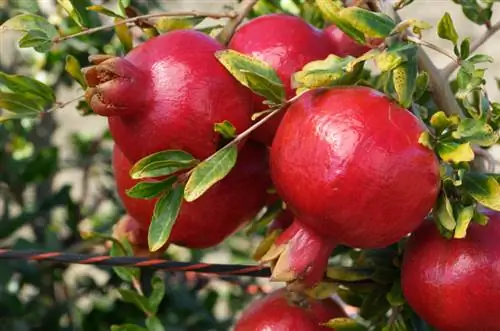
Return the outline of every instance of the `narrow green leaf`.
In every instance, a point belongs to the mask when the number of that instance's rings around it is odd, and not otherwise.
[[[58,32],[54,26],[44,17],[32,14],[23,14],[12,17],[0,26],[0,32],[5,31],[13,31],[24,32],[26,33],[30,31],[35,30],[43,32],[50,38],[54,38],[58,36]]]
[[[226,120],[220,123],[216,123],[214,126],[214,131],[220,134],[223,138],[227,139],[231,139],[236,137],[237,133],[236,128],[228,121]]]
[[[149,306],[154,314],[156,314],[159,306],[165,295],[165,285],[164,281],[161,277],[155,276],[152,280],[152,291],[150,296],[148,300],[149,300]]]
[[[201,196],[215,184],[224,178],[231,170],[235,166],[238,152],[236,146],[232,146],[222,149],[212,156],[199,164],[194,170],[187,183],[184,195],[185,201],[192,202]]]
[[[159,317],[153,316],[151,316],[146,319],[146,323],[147,329],[149,331],[165,331],[165,329],[158,318]]]
[[[451,203],[448,198],[443,191],[438,198],[434,211],[435,217],[438,222],[447,230],[453,231],[456,225],[455,216],[454,218],[453,209]]]
[[[442,160],[446,162],[458,163],[463,162],[469,162],[474,160],[474,153],[471,145],[469,142],[465,143],[447,142],[439,142],[437,145],[437,151]]]
[[[407,60],[405,56],[402,54],[398,52],[392,51],[385,51],[376,56],[374,60],[379,70],[383,72],[392,70],[398,66],[402,63]]]
[[[353,6],[342,9],[339,13],[339,15],[344,21],[348,21],[355,28],[366,36],[372,38],[386,38],[396,26],[395,22],[387,15],[370,11],[356,6]]]
[[[133,39],[132,34],[127,25],[125,24],[117,24],[114,29],[115,29],[116,34],[118,37],[124,48],[126,54],[127,53],[133,48]],[[116,24],[122,20],[116,17],[115,22]]]
[[[93,5],[86,8],[90,11],[92,11],[97,12],[107,16],[119,19],[123,19],[125,18],[124,16],[114,12],[107,8],[101,5]]]
[[[418,71],[418,67],[417,62],[415,57],[413,57],[408,59],[408,61],[401,64],[396,68],[392,72],[393,82],[394,88],[397,94],[398,101],[403,107],[408,108],[410,107],[413,100],[413,95],[415,91],[416,87],[416,83]]]
[[[149,330],[134,324],[125,324],[123,325],[112,325],[111,327],[111,331],[149,331]]]
[[[7,88],[11,91],[17,94],[25,94],[28,96],[32,96],[42,100],[45,100],[47,104],[55,102],[55,95],[52,89],[48,86],[37,80],[27,76],[19,75],[9,75],[0,71],[0,87],[3,86]]]
[[[499,139],[499,133],[493,129],[490,125],[481,121],[468,118],[463,118],[457,127],[456,131],[453,132],[452,135],[455,139],[465,139],[470,142],[474,144],[478,144],[480,146],[488,147],[493,145],[497,143]]]
[[[458,213],[457,220],[457,225],[455,229],[454,236],[454,238],[461,239],[466,237],[468,227],[474,215],[475,208],[472,206],[468,206],[460,209]]]
[[[182,203],[182,199],[184,191],[184,185],[179,185],[162,197],[156,202],[148,234],[148,244],[151,252],[157,251],[163,247],[168,240],[172,229],[178,216]]]
[[[35,48],[36,50],[40,50],[40,52],[47,52],[51,47],[52,40],[48,37],[46,33],[38,30],[32,30],[27,33],[20,39],[18,44],[20,48]]]
[[[82,73],[80,64],[76,58],[72,55],[68,55],[66,58],[65,70],[71,75],[71,77],[75,79],[83,89],[87,89],[87,83]]]
[[[390,291],[387,293],[386,297],[387,301],[392,305],[390,306],[396,307],[401,306],[405,304],[405,300],[402,291],[400,282],[399,280],[395,282],[394,282],[392,286]]]
[[[206,18],[202,17],[164,17],[159,19],[155,23],[155,28],[161,33],[165,33],[181,29],[192,29]]]
[[[32,99],[23,95],[12,93],[6,93],[0,92],[0,109],[4,109],[9,111],[18,115],[24,115],[31,116],[39,113],[43,111],[43,107],[38,103]]]
[[[457,44],[458,40],[458,34],[456,30],[452,19],[449,13],[447,11],[442,18],[440,20],[437,28],[439,37],[450,41],[455,45]]]
[[[346,317],[340,317],[338,318],[334,318],[330,320],[325,323],[320,324],[324,326],[333,329],[337,331],[365,331],[369,330],[365,327],[359,324],[354,320]]]
[[[488,208],[498,211],[500,211],[500,183],[496,181],[493,177],[484,174],[476,173],[466,173],[463,179],[463,183],[462,187],[478,202]]]
[[[359,44],[364,44],[366,41],[364,34],[358,30],[347,20],[342,19],[339,14],[344,7],[341,1],[335,0],[316,0],[315,2],[323,16],[326,21],[334,23],[336,26],[338,28]]]
[[[119,292],[125,302],[133,304],[143,312],[148,315],[152,314],[151,313],[151,310],[149,306],[149,303],[146,297],[142,296],[136,292],[126,289],[118,289]]]
[[[411,28],[414,33],[418,35],[420,35],[422,30],[427,30],[432,28],[432,25],[427,22],[417,19],[407,19],[403,21],[402,21],[396,25],[394,29],[391,32],[391,34],[399,33],[403,32],[407,29]]]
[[[133,250],[131,245],[129,241],[124,239],[119,242],[121,242],[121,246],[113,240],[109,255],[115,257],[129,256],[133,256]],[[123,280],[130,283],[134,278],[138,278],[140,274],[140,268],[122,267],[113,267],[114,272]],[[123,251],[122,247],[124,247],[126,251]]]
[[[470,54],[470,38],[465,38],[462,42],[460,46],[460,56],[459,56],[461,60],[464,60],[468,58]]]
[[[131,198],[144,199],[151,199],[166,193],[171,189],[173,184],[177,181],[177,177],[174,176],[161,181],[143,181],[138,183],[131,188],[126,190],[126,194]]]
[[[165,176],[170,175],[178,171],[190,168],[198,163],[198,160],[188,153],[181,150],[167,150],[151,154],[137,161],[130,170],[130,176],[134,179],[139,179],[143,178]]]
[[[266,98],[270,101],[276,104],[280,104],[285,101],[285,92],[283,83],[273,68],[265,62],[250,56],[242,54],[233,50],[225,50],[221,51],[217,51],[215,55],[220,62],[241,84],[249,88],[255,93],[260,95]]]
[[[433,150],[434,146],[434,144],[432,140],[432,138],[429,133],[429,132],[424,131],[420,136],[418,142],[425,147],[426,147],[431,150]]]
[[[57,0],[57,2],[67,13],[72,20],[80,27],[85,27],[82,16],[81,15],[75,8],[70,0]]]
[[[474,64],[485,63],[491,63],[495,60],[492,57],[484,54],[477,54],[472,56],[467,60],[467,61]]]
[[[368,269],[348,267],[328,266],[326,276],[331,279],[338,281],[356,281],[367,280],[371,279],[371,274],[372,276],[373,271],[372,269]]]
[[[428,75],[424,70],[417,75],[415,91],[413,96],[414,100],[419,100],[424,94],[427,91],[429,83],[429,77]]]
[[[313,61],[305,65],[302,70],[295,73],[292,77],[292,88],[303,88],[312,89],[322,87],[327,87],[341,85],[352,85],[360,79],[364,63],[362,62],[357,62],[352,68],[348,68],[348,65],[356,59],[350,56],[342,58],[332,54],[323,60]]]

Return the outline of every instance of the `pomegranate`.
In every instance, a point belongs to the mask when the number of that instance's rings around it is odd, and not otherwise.
[[[239,153],[237,164],[225,178],[213,186],[201,197],[190,203],[184,201],[170,237],[170,243],[192,248],[205,248],[213,246],[219,243],[258,213],[265,203],[267,196],[266,190],[271,184],[268,168],[267,149],[263,145],[252,142],[248,142]],[[128,197],[125,191],[140,182],[129,177],[129,171],[132,165],[116,144],[113,153],[113,166],[118,193],[128,213],[139,221],[146,230],[149,226],[153,212],[156,199],[147,200]]]
[[[489,210],[484,213],[489,216],[489,222],[485,227],[473,222],[470,225],[465,239],[444,239],[433,222],[427,221],[411,236],[406,248],[402,268],[402,287],[404,295],[408,303],[420,317],[440,331],[479,331],[486,330],[491,331],[500,330],[500,316],[497,311],[500,304],[500,213]]]
[[[251,303],[244,311],[234,327],[234,331],[265,331],[269,330],[278,331],[298,330],[303,331],[332,331],[333,329],[319,325],[337,317],[346,317],[345,313],[339,305],[332,299],[318,300],[312,299],[301,295],[297,293],[289,292],[283,288],[274,291],[266,296]]]
[[[291,76],[309,62],[326,58],[330,53],[332,47],[329,38],[320,30],[314,27],[299,17],[282,14],[267,14],[251,20],[236,31],[228,46],[229,48],[254,57],[266,62],[274,68],[284,84],[287,98],[293,97],[295,94],[291,86]],[[279,113],[272,118],[252,133],[252,138],[270,146],[277,128],[284,113]],[[263,111],[267,108],[262,97],[254,95],[254,112]]]
[[[381,248],[396,242],[419,226],[434,204],[439,190],[439,162],[434,152],[418,143],[419,137],[427,128],[416,117],[377,91],[366,87],[339,87],[335,88],[311,90],[305,93],[290,106],[277,131],[270,154],[271,175],[277,191],[295,216],[295,221],[278,239],[275,246],[264,258],[270,261],[279,258],[273,272],[275,279],[290,281],[302,278],[305,284],[313,284],[321,279],[330,253],[337,244],[360,248]]]
[[[226,120],[234,125],[238,133],[248,128],[251,124],[251,92],[238,82],[216,59],[214,53],[224,47],[202,32],[191,30],[177,30],[149,40],[134,49],[123,58],[99,56],[93,59],[96,65],[85,69],[85,76],[89,86],[85,96],[93,110],[100,115],[108,116],[109,129],[115,142],[119,145],[125,155],[134,163],[143,157],[162,150],[175,149],[183,150],[200,159],[204,159],[214,153],[219,146],[220,136],[214,130],[214,124]]]
[[[333,24],[328,27],[324,30],[326,35],[330,38],[333,46],[332,53],[341,57],[345,57],[349,56],[358,57],[369,51],[371,48],[365,45],[360,44],[354,40]]]

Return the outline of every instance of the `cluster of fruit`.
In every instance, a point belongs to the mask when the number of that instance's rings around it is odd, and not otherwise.
[[[230,173],[194,202],[183,202],[167,243],[192,248],[207,248],[217,245],[252,218],[271,201],[282,198],[287,208],[272,226],[283,231],[260,261],[272,264],[273,279],[311,288],[322,280],[332,251],[338,244],[355,248],[382,248],[397,242],[413,232],[402,269],[403,291],[410,305],[425,319],[440,330],[478,330],[476,323],[481,323],[484,330],[499,330],[500,320],[497,313],[480,303],[499,300],[498,271],[495,267],[500,246],[494,238],[500,230],[498,214],[491,213],[492,223],[488,229],[473,225],[466,240],[450,241],[441,237],[436,227],[426,219],[438,196],[440,187],[439,161],[434,152],[419,143],[419,136],[428,129],[417,117],[380,92],[364,86],[345,86],[310,90],[300,95],[282,111],[254,131],[250,138],[240,141],[237,163]],[[93,56],[93,67],[84,69],[88,84],[87,99],[94,112],[108,118],[109,128],[114,140],[113,165],[118,192],[128,214],[120,223],[119,233],[128,233],[129,239],[143,253],[147,252],[147,235],[157,199],[138,199],[129,197],[126,191],[144,179],[133,179],[129,173],[134,164],[148,155],[165,150],[183,150],[198,159],[205,159],[215,153],[225,140],[214,128],[215,124],[229,121],[239,134],[252,126],[252,114],[267,109],[262,97],[254,94],[236,80],[213,55],[225,47],[207,35],[193,30],[177,30],[148,40],[123,57]],[[250,20],[236,31],[227,48],[260,59],[273,67],[284,84],[287,100],[295,96],[290,77],[310,62],[324,59],[330,55],[358,57],[370,49],[353,41],[335,26],[320,31],[298,17],[273,13]],[[321,323],[345,314],[332,300],[317,300],[281,289],[251,305],[236,325],[236,330],[327,330]],[[480,289],[468,290],[470,276]],[[279,197],[268,192],[273,185]]]

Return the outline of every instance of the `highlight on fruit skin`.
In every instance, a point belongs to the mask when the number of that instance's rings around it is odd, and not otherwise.
[[[291,85],[291,78],[292,74],[302,69],[304,65],[312,61],[325,59],[331,53],[332,47],[330,40],[323,32],[299,17],[285,14],[266,14],[250,20],[241,26],[235,33],[229,43],[228,48],[264,61],[276,70],[277,74],[283,82],[287,99],[292,97],[296,94]],[[284,112],[283,110],[261,126],[252,133],[252,138],[269,146],[271,144]],[[253,101],[254,112],[260,112],[269,108],[263,103],[264,99],[260,96],[254,94]]]
[[[95,56],[91,58],[95,65],[82,69],[89,87],[86,92],[86,98],[93,110],[100,115],[107,116],[110,132],[115,142],[131,162],[136,162],[140,159],[156,152],[173,149],[183,150],[198,159],[205,159],[217,151],[221,141],[220,134],[214,131],[214,124],[229,121],[239,134],[250,127],[252,114],[251,101],[252,93],[237,81],[215,57],[215,52],[224,49],[223,45],[202,32],[188,29],[173,31],[150,39],[136,47],[123,57]]]
[[[466,238],[460,239],[447,239],[441,235],[433,222],[427,221],[416,231],[412,234],[406,246],[402,264],[401,283],[404,296],[409,305],[421,318],[440,331],[478,331],[482,330],[495,331],[500,330],[500,316],[499,312],[500,302],[500,212],[485,209],[484,214],[489,217],[488,225],[484,226],[474,222],[469,225]]]
[[[234,331],[260,331],[277,330],[324,331],[332,331],[333,329],[320,325],[336,317],[347,317],[344,311],[334,300],[329,298],[321,300],[309,298],[302,294],[294,292],[289,292],[284,288],[280,288],[263,297],[253,301],[244,310],[234,326]]]
[[[265,204],[268,195],[266,191],[271,185],[268,162],[268,153],[266,147],[253,141],[248,141],[239,153],[237,163],[227,176],[212,187],[198,199],[192,202],[183,202],[178,216],[171,233],[169,243],[191,248],[203,249],[217,245],[255,216]],[[147,200],[129,197],[125,192],[136,184],[147,179],[135,180],[131,178],[129,172],[133,164],[125,156],[116,144],[113,151],[113,160],[112,165],[118,194],[128,214],[134,217],[147,232],[150,224],[157,198]],[[147,181],[156,181],[162,178],[154,178]]]
[[[289,281],[293,278],[310,284],[320,281],[321,270],[326,263],[325,251],[331,251],[336,244],[357,248],[381,248],[397,242],[418,227],[434,205],[440,188],[439,163],[435,153],[419,143],[419,136],[427,130],[418,118],[379,92],[368,87],[336,87],[336,88],[312,90],[301,95],[288,109],[278,129],[270,153],[272,179],[278,193],[295,216],[294,233],[284,231],[266,257],[276,263],[273,275],[276,280]],[[312,269],[303,261],[322,261]],[[302,254],[282,254],[299,249]]]

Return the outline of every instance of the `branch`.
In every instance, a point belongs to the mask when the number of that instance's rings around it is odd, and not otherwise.
[[[481,46],[491,37],[500,30],[500,21],[495,24],[494,25],[489,27],[487,31],[477,40],[471,45],[471,50],[470,52],[471,54],[475,52]],[[444,68],[441,71],[442,76],[446,78],[450,77],[451,75],[459,66],[456,62],[451,62]]]
[[[243,0],[241,3],[239,8],[237,12],[238,14],[229,21],[222,30],[216,37],[217,40],[224,45],[228,45],[227,44],[233,35],[236,29],[241,23],[244,19],[249,13],[258,0]]]
[[[217,19],[224,18],[235,18],[237,14],[234,12],[220,13],[202,12],[192,10],[194,11],[169,12],[165,12],[142,15],[131,18],[126,19],[110,24],[88,29],[80,32],[64,36],[60,36],[53,39],[53,43],[58,43],[65,40],[77,37],[94,33],[100,31],[113,28],[117,26],[129,23],[134,23],[138,21],[147,19],[165,17],[182,17],[186,16],[197,17],[208,17]]]

